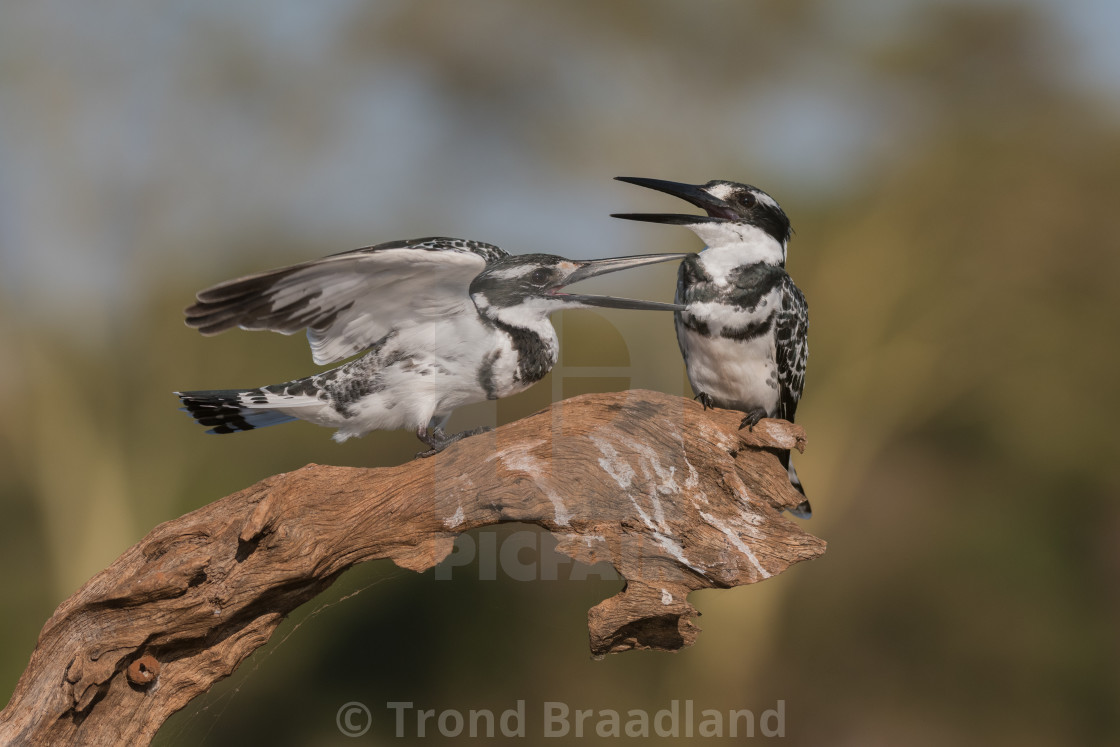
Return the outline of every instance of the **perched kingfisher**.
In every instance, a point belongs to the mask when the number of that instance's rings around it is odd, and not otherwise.
[[[704,210],[707,216],[672,214],[614,214],[619,218],[685,226],[698,235],[707,245],[700,253],[688,256],[680,266],[675,300],[686,307],[675,314],[677,336],[692,387],[702,405],[745,411],[742,427],[752,427],[765,416],[793,421],[803,391],[807,357],[808,308],[806,300],[785,269],[788,242],[792,234],[791,222],[777,202],[767,193],[751,185],[719,180],[693,185],[647,178],[617,177],[621,181],[657,190],[683,199]],[[782,457],[792,483],[804,496],[804,490],[786,451]],[[807,519],[812,513],[807,498],[791,514]]]
[[[333,437],[338,442],[376,430],[410,428],[429,449],[419,455],[431,456],[455,441],[486,429],[447,435],[443,429],[452,411],[462,405],[516,394],[542,378],[557,362],[559,340],[548,316],[557,310],[590,306],[650,310],[680,310],[680,305],[612,297],[563,293],[563,287],[591,277],[648,264],[679,260],[686,254],[662,254],[579,261],[546,254],[511,255],[491,244],[452,238],[432,237],[384,243],[225,282],[197,293],[197,302],[185,310],[187,325],[209,336],[234,327],[291,334],[306,328],[315,363],[329,365],[364,351],[362,356],[331,370],[286,383],[252,389],[175,392],[191,416],[217,434],[248,430],[299,419],[337,429]]]

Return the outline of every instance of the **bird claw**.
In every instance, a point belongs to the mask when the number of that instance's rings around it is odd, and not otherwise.
[[[693,398],[702,404],[704,410],[711,409],[715,409],[715,404],[711,397],[706,392],[700,392]]]
[[[765,411],[761,409],[755,409],[748,412],[741,422],[739,428],[740,430],[747,426],[749,431],[753,432],[753,427],[762,419],[766,417]]]
[[[434,429],[430,435],[423,428],[417,430],[417,437],[430,448],[425,451],[417,452],[416,457],[421,458],[429,457],[439,453],[451,444],[468,437],[478,435],[494,429],[490,427],[483,426],[450,435],[445,434],[441,428]]]
[[[456,440],[485,433],[494,430],[494,427],[484,426],[480,426],[473,429],[455,435]]]

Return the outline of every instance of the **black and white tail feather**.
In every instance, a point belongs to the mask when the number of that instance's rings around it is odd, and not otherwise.
[[[265,409],[253,401],[265,393],[263,389],[236,389],[232,390],[208,390],[175,392],[184,405],[181,409],[191,415],[200,425],[209,426],[208,434],[225,434],[256,429],[293,421],[298,418],[275,410]]]

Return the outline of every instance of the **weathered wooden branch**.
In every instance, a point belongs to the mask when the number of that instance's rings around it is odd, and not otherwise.
[[[677,650],[693,643],[699,632],[686,594],[695,589],[732,587],[762,580],[823,552],[825,545],[780,511],[800,502],[776,456],[776,449],[804,448],[804,431],[784,421],[763,420],[750,432],[738,432],[741,413],[703,409],[687,400],[646,390],[576,397],[493,432],[463,440],[434,457],[388,468],[366,469],[314,465],[272,477],[158,527],[59,606],[42,631],[29,664],[0,719],[0,744],[147,743],[167,717],[226,676],[268,639],[287,613],[324,590],[347,568],[370,559],[389,558],[402,567],[422,572],[448,556],[457,533],[512,520],[539,525],[558,537],[558,551],[586,564],[609,560],[626,579],[624,590],[589,611],[590,645],[596,655],[635,649]]]

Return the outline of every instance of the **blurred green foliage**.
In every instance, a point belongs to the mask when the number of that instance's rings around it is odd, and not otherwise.
[[[674,2],[543,4],[519,18],[529,24],[491,47],[510,5],[399,4],[391,15],[356,8],[337,39],[340,70],[359,67],[370,52],[407,57],[467,112],[515,110],[539,140],[520,143],[563,172],[591,162],[619,172],[678,179],[682,163],[713,171],[696,177],[750,180],[776,193],[794,220],[789,269],[811,302],[811,359],[800,419],[810,443],[797,465],[818,513],[805,528],[830,541],[827,555],[755,588],[694,593],[705,630],[697,646],[676,656],[628,654],[594,662],[587,657],[584,611],[618,587],[616,581],[483,581],[468,567],[446,582],[376,563],[355,569],[291,620],[227,682],[174,718],[160,735],[160,744],[335,744],[335,709],[351,699],[368,703],[377,720],[369,739],[391,739],[390,701],[411,700],[425,708],[508,708],[516,701],[564,700],[574,708],[662,708],[674,697],[723,710],[787,703],[787,740],[797,744],[1106,745],[1120,743],[1120,483],[1114,383],[1120,379],[1120,251],[1111,215],[1120,200],[1120,127],[1107,107],[1054,72],[1064,44],[1028,5],[922,5],[922,19],[885,44],[835,43],[837,17],[821,2],[704,4],[711,14]],[[226,438],[209,437],[175,409],[174,389],[259,385],[311,372],[301,340],[242,333],[203,339],[180,324],[181,310],[196,289],[234,274],[348,248],[275,235],[262,227],[259,240],[234,241],[221,270],[198,262],[190,272],[145,262],[136,312],[84,340],[0,297],[0,528],[0,561],[7,570],[0,619],[0,691],[14,688],[42,624],[59,602],[153,526],[270,475],[312,462],[373,466],[405,462],[418,448],[410,433],[379,433],[338,446],[321,430],[303,423]],[[823,49],[858,60],[885,101],[881,149],[839,189],[798,200],[780,169],[753,169],[768,146],[703,118],[767,85],[770,75]],[[547,380],[517,398],[463,409],[452,425],[508,422],[572,394],[637,386],[689,394],[667,316],[573,311],[559,316],[564,358]],[[557,111],[549,95],[589,58],[578,49],[609,50],[621,68],[656,59],[648,92],[586,91],[581,110]],[[655,267],[639,277],[612,276],[597,286],[663,300],[672,294],[672,269]],[[661,227],[628,226],[626,253],[697,246],[691,235]],[[218,74],[210,84],[254,88],[273,79],[246,59],[235,34],[221,50],[248,79]],[[682,137],[670,143],[640,124],[669,109]],[[603,212],[656,204],[621,188]],[[602,138],[573,137],[569,126],[590,117]]]

